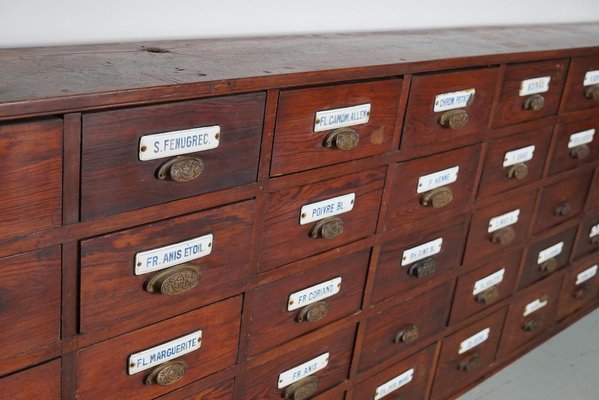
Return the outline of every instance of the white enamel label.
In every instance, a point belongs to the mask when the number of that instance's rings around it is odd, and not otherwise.
[[[548,299],[544,298],[546,299],[537,299],[530,303],[526,305],[525,310],[524,308],[523,316],[527,316],[546,306],[548,303]]]
[[[139,149],[139,160],[145,161],[186,154],[213,149],[219,147],[220,133],[220,126],[217,125],[213,126],[203,127],[142,136],[140,140]]]
[[[160,270],[184,263],[189,261],[209,255],[212,249],[213,235],[209,234],[178,243],[159,248],[137,253],[135,257],[135,275],[140,275]]]
[[[502,282],[504,277],[505,272],[505,268],[504,268],[486,277],[475,282],[473,290],[473,295],[476,295]]]
[[[599,224],[592,226],[590,233],[589,234],[589,238],[592,238],[598,235],[599,235]]]
[[[418,181],[417,193],[423,193],[445,185],[453,183],[457,180],[459,169],[459,165],[454,167],[450,168],[420,177]]]
[[[443,240],[443,238],[439,238],[434,240],[415,247],[407,250],[403,252],[401,266],[404,266],[415,262],[433,255],[437,254],[441,251]]]
[[[130,355],[128,361],[128,374],[132,375],[148,369],[199,349],[202,342],[202,330],[197,331],[144,351]]]
[[[469,105],[474,101],[475,90],[476,89],[472,88],[470,89],[453,92],[440,94],[435,97],[434,108],[434,112],[438,112],[461,108],[465,107]]]
[[[564,242],[560,242],[556,244],[539,252],[538,257],[537,263],[540,264],[560,254],[561,254],[562,250],[563,250]]]
[[[380,386],[376,388],[374,400],[378,400],[384,397],[411,382],[413,378],[414,372],[414,368],[409,370],[394,378]]]
[[[323,369],[328,365],[329,357],[329,353],[327,352],[311,360],[291,369],[284,372],[279,375],[277,388],[281,389],[317,372]]]
[[[575,283],[575,285],[579,285],[589,280],[597,275],[598,267],[598,265],[593,265],[593,266],[581,272],[577,275],[577,279]]]
[[[521,81],[520,89],[519,92],[519,96],[526,96],[534,94],[543,93],[549,91],[549,85],[551,78],[550,76],[545,76],[543,77],[534,78]]]
[[[458,354],[462,354],[481,344],[487,340],[490,332],[490,328],[486,328],[481,331],[461,342],[459,348]]]
[[[595,70],[593,71],[589,71],[585,73],[585,75],[583,83],[584,86],[589,86],[597,84],[599,84],[599,70]]]
[[[534,157],[535,145],[531,145],[526,147],[507,152],[505,154],[503,163],[503,167],[508,167],[516,164],[525,162],[530,160]]]
[[[341,287],[342,277],[338,277],[333,279],[297,292],[290,294],[288,301],[287,311],[292,311],[327,298],[339,293]]]
[[[350,211],[353,209],[355,200],[355,193],[348,193],[350,194],[343,195],[303,206],[300,211],[300,225],[302,225],[323,219],[329,217],[345,213]]]
[[[362,105],[316,112],[315,117],[314,132],[319,132],[338,128],[358,125],[367,123],[369,120],[371,104],[362,104]]]
[[[511,211],[502,215],[494,217],[489,220],[488,231],[490,233],[514,224],[518,222],[520,212],[520,208],[515,210]]]
[[[572,134],[569,139],[568,146],[570,149],[575,147],[590,143],[592,143],[595,132],[595,128],[587,130]]]

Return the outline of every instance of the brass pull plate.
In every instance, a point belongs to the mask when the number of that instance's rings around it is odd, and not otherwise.
[[[446,207],[453,199],[453,194],[450,188],[446,186],[444,186],[432,190],[427,192],[422,196],[421,200],[421,204],[426,207],[439,208]]]
[[[343,233],[344,229],[344,225],[343,221],[339,218],[335,217],[330,217],[321,220],[316,223],[309,232],[309,236],[313,238],[334,239],[338,237]]]
[[[463,372],[470,372],[475,369],[479,368],[481,364],[481,357],[479,352],[474,352],[474,353],[458,362],[458,369]]]
[[[516,237],[516,233],[514,228],[510,226],[499,229],[491,234],[491,242],[495,244],[506,245],[513,242]]]
[[[319,321],[323,319],[327,316],[328,312],[328,304],[324,301],[319,301],[302,308],[297,315],[296,320],[297,322],[301,322],[306,321],[312,323]]]
[[[300,380],[286,387],[283,393],[283,398],[293,400],[306,400],[313,396],[318,389],[318,379],[316,375],[311,375]]]
[[[431,257],[426,258],[416,262],[409,268],[408,273],[410,276],[419,278],[425,276],[430,275],[435,272],[436,268],[436,261]]]
[[[543,262],[539,267],[541,272],[551,273],[555,271],[558,267],[558,263],[556,259],[555,258],[551,258]]]
[[[528,174],[528,166],[524,163],[519,163],[506,168],[506,177],[510,179],[514,179],[523,180]]]
[[[145,285],[145,290],[152,293],[158,293],[169,296],[176,295],[189,291],[199,283],[201,276],[201,271],[199,267],[192,264],[187,263],[158,272],[148,279]]]
[[[499,297],[499,291],[497,286],[495,285],[478,294],[477,294],[475,298],[477,303],[487,305],[494,303]]]
[[[151,385],[168,386],[174,384],[182,379],[187,369],[187,363],[182,360],[172,360],[155,367],[150,374],[146,377],[145,382],[146,385]]]
[[[569,202],[565,202],[561,204],[554,210],[554,215],[559,217],[563,217],[568,215],[573,211],[573,207]]]
[[[455,109],[446,112],[441,115],[438,122],[443,127],[451,129],[458,129],[463,127],[467,125],[469,120],[468,113],[463,109]]]
[[[325,137],[324,146],[328,148],[334,148],[347,151],[351,150],[357,147],[359,143],[360,136],[354,129],[350,128],[340,128],[333,131]]]
[[[534,317],[527,319],[523,324],[522,329],[527,332],[533,332],[539,329],[541,325],[542,321],[539,317]]]
[[[416,341],[419,336],[419,331],[418,327],[414,324],[409,324],[400,330],[395,337],[393,341],[395,344],[402,343],[410,343]]]
[[[169,180],[181,183],[193,180],[199,177],[205,169],[205,163],[199,158],[187,156],[179,156],[170,160],[161,166],[157,172],[157,178],[161,180]]]
[[[590,149],[588,145],[584,144],[582,145],[576,146],[571,149],[569,153],[570,157],[575,159],[580,160],[586,159],[589,155],[590,153]]]
[[[585,93],[584,91],[585,98],[589,99],[598,100],[599,98],[599,85],[592,85],[585,88]]]
[[[543,96],[539,94],[535,94],[526,98],[523,104],[523,109],[528,110],[534,111],[536,112],[541,110],[544,106],[545,100]]]

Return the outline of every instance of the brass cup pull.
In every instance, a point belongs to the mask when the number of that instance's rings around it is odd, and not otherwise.
[[[156,293],[169,296],[176,295],[189,291],[199,283],[201,276],[201,271],[199,267],[195,265],[187,263],[160,271],[149,278],[145,285],[145,290],[149,292]]]
[[[587,99],[599,100],[599,85],[593,85],[585,88],[585,92],[584,94]]]
[[[328,304],[324,301],[320,301],[302,308],[297,315],[296,320],[297,322],[301,322],[306,321],[312,323],[319,321],[323,319],[327,316],[328,312]]]
[[[325,137],[324,146],[328,148],[334,148],[347,151],[355,148],[358,146],[360,137],[358,133],[354,129],[348,128],[341,128],[333,130],[330,134]]]
[[[418,339],[419,335],[419,330],[417,326],[413,324],[409,324],[401,329],[394,338],[393,343],[397,344],[402,343],[409,343],[413,342]]]
[[[496,302],[499,297],[499,292],[498,287],[495,285],[477,294],[475,298],[477,303],[488,305],[493,303]]]
[[[453,194],[450,188],[446,186],[444,186],[432,190],[425,193],[421,199],[421,204],[426,207],[441,208],[449,204],[453,199]]]
[[[590,149],[588,145],[584,144],[585,145],[580,145],[572,148],[570,151],[570,157],[578,160],[582,160],[588,157],[590,153]]]
[[[586,297],[587,291],[586,287],[582,286],[577,288],[576,288],[573,294],[574,299],[580,300]]]
[[[560,205],[554,210],[554,215],[559,217],[563,217],[568,215],[569,214],[574,210],[572,206],[569,202],[565,202]]]
[[[533,332],[539,329],[541,325],[542,320],[538,317],[532,317],[524,322],[522,328],[524,331],[529,332]]]
[[[513,227],[509,226],[493,232],[491,236],[491,242],[495,244],[506,245],[514,241],[516,237],[516,233]]]
[[[171,180],[177,182],[187,182],[196,179],[201,175],[205,168],[204,162],[199,158],[184,156],[178,156],[168,161],[160,167],[157,173],[157,178],[161,180]]]
[[[536,111],[540,111],[544,106],[544,104],[545,100],[543,96],[539,94],[535,94],[526,98],[523,104],[523,109],[528,110]]]
[[[507,178],[512,179],[516,179],[521,180],[525,178],[528,174],[528,166],[524,163],[519,163],[511,166],[506,169],[506,174]]]
[[[433,258],[429,257],[422,260],[420,260],[412,264],[408,271],[408,275],[418,278],[426,276],[431,274],[435,272],[436,266],[436,262]]]
[[[151,372],[145,379],[145,384],[150,385],[169,386],[181,380],[186,372],[187,366],[186,362],[182,360],[172,360],[157,366]]]
[[[311,375],[300,380],[286,387],[283,393],[283,398],[293,400],[306,400],[315,394],[318,389],[318,379],[316,375]]]
[[[558,262],[555,258],[551,258],[542,263],[539,268],[541,272],[551,273],[555,271],[556,270],[558,266]]]
[[[459,361],[458,365],[458,369],[463,372],[470,372],[475,369],[479,368],[481,364],[481,360],[480,353],[476,352],[471,355]]]
[[[589,240],[592,245],[599,245],[599,235],[597,236],[593,236],[595,237],[590,238],[590,240]]]
[[[456,109],[445,112],[441,115],[438,122],[442,126],[446,128],[452,129],[456,129],[461,128],[467,125],[469,118],[468,114],[465,110],[461,109]]]
[[[339,218],[335,217],[330,217],[319,221],[313,226],[309,233],[310,237],[314,238],[333,239],[339,237],[343,233],[344,229],[344,225],[343,221]]]

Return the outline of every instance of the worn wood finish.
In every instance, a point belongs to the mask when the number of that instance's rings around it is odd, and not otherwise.
[[[577,150],[579,146],[571,148],[569,145],[571,139],[571,135],[593,129],[597,132],[599,131],[599,117],[595,117],[593,112],[593,115],[587,115],[584,119],[576,121],[561,124],[557,133],[557,137],[551,162],[549,173],[554,174],[564,171],[576,168],[583,163],[595,162],[599,156],[599,133],[593,135],[593,141],[585,145],[588,149],[586,155],[575,156],[572,152]]]
[[[61,364],[59,359],[0,379],[0,386],[2,389],[2,396],[7,399],[16,400],[29,400],[33,399],[40,400],[61,400],[60,372]]]
[[[569,68],[568,79],[564,92],[563,97],[564,110],[571,111],[599,106],[599,100],[591,98],[586,98],[585,93],[584,79],[587,72],[599,70],[599,56],[589,56],[585,57],[574,57],[572,60]]]
[[[559,297],[558,314],[558,318],[561,319],[573,314],[580,309],[596,300],[599,293],[599,272],[597,269],[598,257],[595,255],[584,261],[568,267],[565,275],[564,282]]]
[[[590,254],[599,250],[599,237],[597,236],[595,231],[599,229],[599,213],[595,212],[595,213],[585,215],[581,222],[573,253],[573,258],[578,260],[582,257]],[[597,226],[597,228],[593,227]]]

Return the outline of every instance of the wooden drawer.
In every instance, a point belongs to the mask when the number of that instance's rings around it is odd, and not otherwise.
[[[169,392],[234,364],[236,360],[241,311],[241,297],[236,297],[176,317],[91,346],[79,351],[77,367],[78,379],[78,387],[77,391],[79,399],[148,399]],[[165,364],[173,360],[183,360],[187,365],[184,376],[164,387],[157,384],[145,384],[161,368],[170,368]],[[170,379],[180,377],[175,367],[168,371],[163,371],[166,384]],[[179,357],[170,356],[170,352],[184,354]],[[197,332],[201,332],[201,339],[197,340]],[[196,341],[191,343],[193,334]],[[174,340],[183,339],[181,343]],[[194,348],[192,352],[184,353]]]
[[[514,253],[503,255],[500,257],[493,258],[482,266],[459,277],[454,298],[452,311],[450,321],[453,324],[464,320],[486,309],[492,305],[510,296],[514,290],[522,258],[523,251],[520,250]]]
[[[81,312],[80,331],[86,333],[111,326],[110,335],[146,325],[241,292],[249,274],[248,265],[254,215],[254,200],[240,203],[81,241]],[[190,265],[198,270],[189,270]],[[167,247],[164,251],[153,251]]]
[[[252,355],[313,330],[360,310],[363,292],[370,256],[370,248],[329,262],[317,264],[313,263],[310,267],[298,271],[289,277],[255,289],[252,298],[249,347],[249,354]]]
[[[437,220],[438,228],[432,230],[430,224],[421,224],[408,227],[398,235],[388,236],[386,242],[382,245],[373,289],[371,303],[376,303],[389,297],[401,294],[419,285],[426,284],[432,280],[449,272],[461,264],[467,225],[465,217]]]
[[[0,327],[0,359],[6,358],[59,341],[60,336],[61,264],[60,246],[55,246],[4,258],[0,258]]]
[[[506,310],[502,309],[480,321],[462,329],[444,339],[442,343],[441,352],[436,371],[431,395],[431,399],[443,399],[465,387],[483,375],[491,364],[495,361],[497,349],[500,340],[502,327],[505,319]]]
[[[182,400],[233,400],[234,386],[234,381],[232,378],[231,380],[218,384],[203,390],[191,396],[185,398]],[[171,399],[167,394],[166,399]]]
[[[541,178],[551,138],[552,126],[491,141],[486,154],[482,176],[477,197],[482,198],[531,183]]]
[[[515,294],[511,302],[505,325],[502,339],[499,351],[499,355],[503,357],[507,356],[543,332],[550,327],[555,319],[559,293],[563,277],[563,274],[557,274],[549,278]]]
[[[48,119],[29,122],[0,124],[0,168],[2,175],[0,186],[2,197],[0,204],[0,239],[28,233],[62,225],[62,119]]]
[[[383,305],[379,306],[378,311],[366,320],[366,325],[359,364],[359,371],[364,372],[385,360],[405,354],[415,347],[425,342],[446,327],[451,301],[453,282],[447,282],[407,301],[391,306]]]
[[[269,194],[267,199],[266,210],[261,246],[259,271],[267,271],[287,263],[322,252],[373,234],[376,228],[386,168],[378,168]]]
[[[566,272],[565,279],[559,298],[558,315],[560,319],[572,314],[576,311],[588,304],[596,300],[599,292],[599,274],[597,261],[597,257],[593,257],[592,259],[569,267]]]
[[[242,399],[255,400],[269,400],[283,398],[293,398],[290,392],[299,387],[305,389],[305,398],[315,398],[348,378],[350,363],[356,330],[356,326],[350,326],[329,335],[319,337],[314,334],[298,339],[283,348],[276,349],[248,362],[248,370],[243,392]]]
[[[390,230],[399,228],[407,224],[436,216],[447,211],[460,209],[472,201],[479,157],[481,153],[481,145],[475,145],[423,158],[401,163],[395,165],[386,222],[386,229]]]
[[[383,399],[387,400],[398,399],[422,399],[426,398],[427,386],[432,369],[436,346],[432,345],[412,356],[379,373],[356,386],[354,393],[354,399],[375,400]]]
[[[596,161],[599,154],[599,117],[593,118],[590,116],[582,120],[561,124],[557,133],[557,137],[554,149],[549,173],[554,174],[576,168],[582,164]]]
[[[546,61],[515,64],[507,65],[503,78],[503,83],[494,114],[493,126],[498,127],[537,119],[555,114],[558,109],[568,64],[568,59],[558,59]]]
[[[456,139],[468,135],[479,134],[487,128],[498,76],[498,68],[488,68],[463,71],[416,75],[412,79],[401,147],[404,149],[429,145]]]
[[[81,212],[82,221],[162,203],[256,181],[264,110],[265,96],[262,92],[237,96],[216,98],[87,114],[83,116]],[[219,131],[188,131],[180,136],[148,137],[152,135],[219,126]],[[160,157],[140,162],[140,154],[146,154],[143,158]],[[145,136],[149,146],[143,153],[144,144],[142,140]],[[164,169],[165,179],[161,179],[160,169]],[[214,148],[215,138],[218,134],[218,146]],[[168,162],[176,163],[169,167]],[[185,160],[191,157],[195,160]]]
[[[599,209],[599,173],[597,168],[595,171],[594,177],[592,181],[591,187],[589,191],[586,208],[590,210],[595,210]]]
[[[346,397],[346,392],[343,388],[344,384],[341,384],[340,387],[334,388],[323,393],[315,397],[313,397],[313,399],[318,400],[344,400]]]
[[[471,264],[481,261],[487,261],[492,255],[500,252],[511,251],[523,245],[526,240],[533,214],[537,190],[516,196],[511,196],[499,202],[475,211],[471,222],[464,264]]]
[[[579,232],[574,249],[574,259],[579,259],[584,256],[599,250],[599,212],[594,212],[596,213],[586,215],[583,219],[580,225]]]
[[[568,80],[564,92],[564,110],[568,111],[599,106],[599,56],[589,56],[585,57],[574,57],[571,62],[568,75]]]
[[[271,170],[271,176],[287,174],[388,152],[392,150],[393,136],[395,130],[402,79],[387,80],[321,87],[282,91],[279,96]]]
[[[0,386],[3,399],[20,400],[61,400],[61,361],[58,359],[11,375],[0,379]]]

